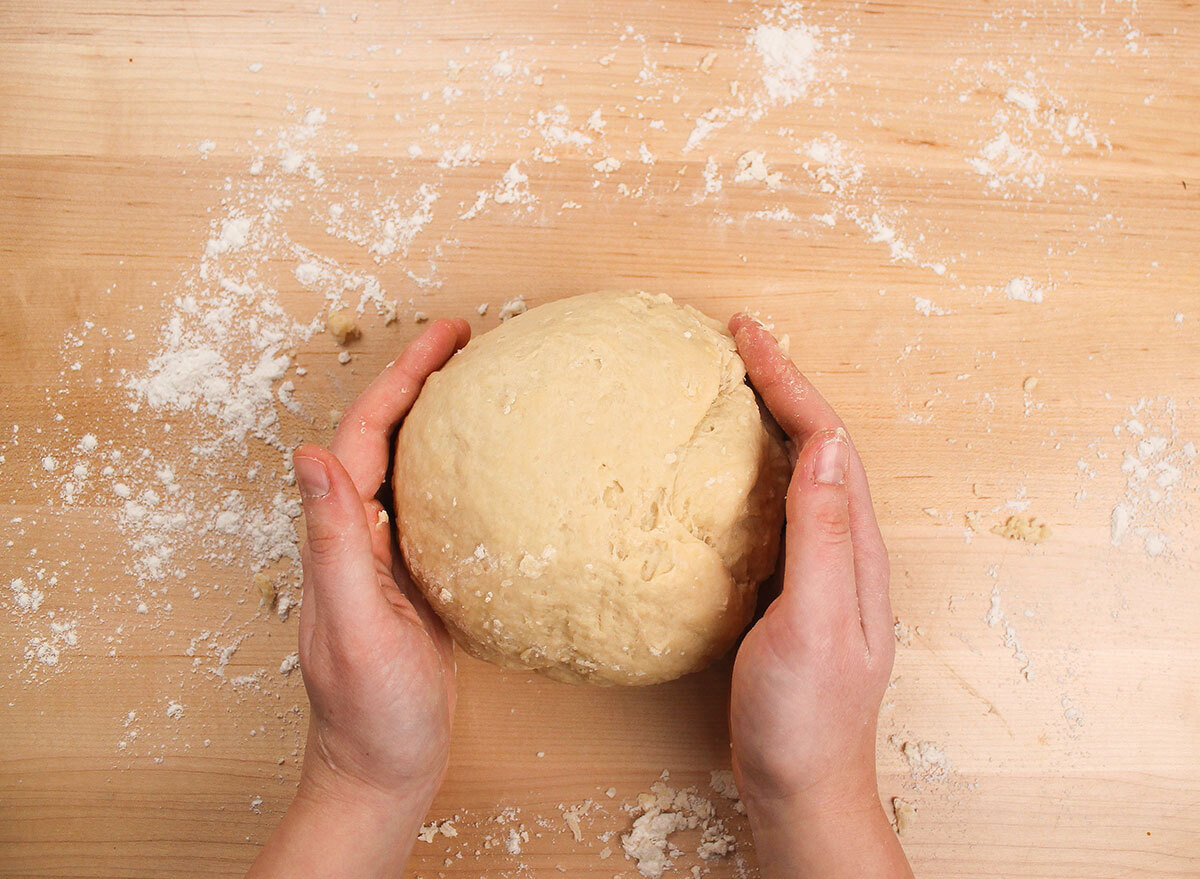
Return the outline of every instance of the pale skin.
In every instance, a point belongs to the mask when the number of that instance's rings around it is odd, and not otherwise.
[[[379,500],[395,431],[428,377],[469,340],[470,328],[463,320],[436,320],[345,412],[329,450],[308,444],[296,449],[293,460],[307,520],[299,654],[312,712],[297,796],[248,873],[255,879],[295,876],[364,879],[399,876],[447,767],[455,694],[455,668],[450,638],[409,578]],[[875,769],[876,716],[891,670],[894,649],[886,551],[875,519],[863,465],[839,418],[758,322],[739,314],[729,323],[751,381],[793,445],[797,461],[788,493],[782,592],[745,637],[735,659],[731,694],[730,721],[734,773],[747,810],[763,879],[866,877],[901,879],[913,876],[878,798]]]

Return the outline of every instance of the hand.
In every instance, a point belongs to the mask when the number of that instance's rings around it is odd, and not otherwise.
[[[252,870],[250,876],[377,876],[398,874],[445,772],[455,700],[455,670],[450,637],[409,579],[383,506],[376,500],[391,458],[391,436],[429,376],[469,339],[470,327],[464,320],[437,320],[373,381],[342,417],[329,451],[314,445],[299,446],[292,458],[305,512],[307,539],[302,552],[303,596],[299,627],[299,657],[311,709],[307,745],[296,799]]]
[[[767,330],[747,315],[739,314],[729,322],[750,380],[781,427],[799,451],[788,492],[782,592],[745,637],[735,658],[731,696],[731,731],[734,773],[748,811],[764,876],[912,876],[882,809],[877,792],[875,753],[877,711],[889,679],[894,653],[893,621],[888,594],[889,567],[887,553],[873,511],[865,471],[841,420],[785,355]]]

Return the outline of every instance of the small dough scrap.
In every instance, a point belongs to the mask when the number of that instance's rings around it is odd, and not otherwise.
[[[260,604],[270,607],[274,605],[276,598],[276,585],[274,581],[262,572],[258,572],[253,575],[253,582],[260,594]]]
[[[912,824],[915,818],[916,808],[914,805],[898,797],[894,797],[892,801],[894,816],[894,824],[896,832],[898,836],[904,836]]]
[[[396,522],[402,552],[414,579],[461,646],[478,657],[512,667],[535,669],[557,680],[625,685],[654,684],[699,670],[729,649],[754,612],[757,586],[775,567],[790,467],[778,429],[760,409],[728,331],[698,311],[649,293],[608,290],[541,305],[474,339],[428,380],[398,434],[394,474]]]
[[[360,331],[353,314],[345,309],[339,309],[329,313],[326,322],[326,327],[338,345],[344,345],[350,340],[359,336]]]
[[[1019,540],[1035,544],[1039,544],[1049,538],[1051,534],[1050,526],[1042,520],[1036,517],[1021,515],[1012,515],[1004,523],[994,526],[990,531],[1005,538]]]
[[[501,322],[505,322],[512,318],[525,313],[528,309],[528,305],[522,296],[517,296],[507,301],[501,306],[498,314],[498,318]],[[481,315],[485,313],[486,307],[480,313]]]

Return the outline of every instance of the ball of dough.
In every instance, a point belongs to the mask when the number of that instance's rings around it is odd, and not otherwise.
[[[399,543],[413,578],[462,647],[478,657],[507,666],[538,670],[557,680],[629,685],[660,683],[703,668],[731,646],[754,612],[757,584],[771,573],[776,559],[789,467],[777,427],[762,415],[728,331],[704,315],[663,295],[616,291],[587,294],[536,307],[470,342],[427,382],[399,432],[393,473]]]

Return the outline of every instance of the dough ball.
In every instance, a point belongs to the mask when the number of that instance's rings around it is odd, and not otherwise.
[[[511,667],[534,669],[558,680],[633,685],[666,681],[703,668],[730,647],[753,615],[758,583],[771,573],[776,559],[789,466],[776,426],[762,415],[730,336],[718,323],[664,295],[616,291],[587,294],[536,307],[472,341],[429,379],[399,432],[394,472],[397,525],[402,552],[414,579],[461,646],[478,657]]]

